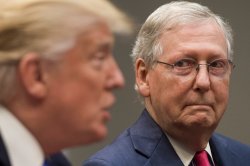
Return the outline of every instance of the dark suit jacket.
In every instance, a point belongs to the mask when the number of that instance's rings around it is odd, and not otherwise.
[[[48,161],[49,166],[69,166],[71,165],[67,160],[62,154],[63,153],[59,153],[52,155],[47,159]],[[11,166],[7,152],[2,139],[0,134],[0,166]]]
[[[161,129],[154,121],[145,109],[142,114],[136,123],[130,128],[124,131],[111,145],[107,146],[103,149],[94,155],[83,164],[86,166],[183,166],[183,164],[178,156],[174,150],[168,139]],[[210,145],[213,157],[217,166],[250,166],[250,147],[242,144],[233,140],[217,134],[214,134],[210,140]]]
[[[10,162],[8,157],[7,152],[4,145],[3,141],[1,137],[1,134],[0,136],[0,166],[10,166]]]

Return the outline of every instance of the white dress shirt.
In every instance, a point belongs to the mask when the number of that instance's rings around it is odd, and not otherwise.
[[[184,165],[185,166],[189,166],[189,165],[191,162],[196,152],[193,151],[188,149],[178,142],[166,134],[166,135],[168,138],[175,151],[181,160]],[[209,143],[208,143],[205,149],[205,150],[209,155],[212,160],[213,164],[214,162],[212,156],[212,155]]]
[[[5,144],[6,149],[12,166],[42,166],[44,159],[45,158],[42,150],[38,142],[35,138],[25,127],[14,115],[5,108],[1,106],[0,107],[0,130],[1,136]]]

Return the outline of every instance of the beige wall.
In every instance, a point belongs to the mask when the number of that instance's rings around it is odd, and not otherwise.
[[[242,0],[194,0],[194,2],[198,2],[209,7],[212,10],[227,19],[233,28],[235,38],[234,53],[234,60],[236,67],[233,73],[231,84],[231,92],[230,103],[227,111],[217,130],[219,132],[230,137],[237,139],[244,143],[250,144],[250,134],[249,129],[250,123],[249,119],[250,115],[250,31],[250,1]],[[112,120],[109,124],[109,136],[105,141],[90,146],[71,149],[67,151],[69,158],[73,161],[73,165],[79,165],[88,157],[102,147],[109,143],[121,132],[135,121],[143,108],[139,102],[136,94],[133,89],[134,81],[134,75],[131,60],[129,56],[135,37],[135,36],[128,39],[120,38],[117,41],[114,52],[120,66],[126,78],[126,89],[116,92],[118,99],[112,110]],[[170,1],[167,0],[113,0],[114,3],[130,14],[139,25],[144,21],[149,14],[159,6]]]

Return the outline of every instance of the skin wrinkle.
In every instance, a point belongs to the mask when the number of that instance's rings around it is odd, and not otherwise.
[[[173,73],[172,68],[164,65],[157,64],[146,73],[146,84],[149,86],[148,95],[144,95],[145,99],[146,107],[152,116],[165,132],[175,139],[185,144],[190,148],[195,150],[200,149],[205,146],[211,134],[218,124],[226,108],[228,97],[229,75],[222,77],[214,76],[209,74],[206,67],[200,66],[200,70],[187,76],[180,76]],[[227,47],[224,35],[215,22],[208,21],[200,23],[183,25],[171,31],[162,34],[160,42],[163,48],[163,53],[158,57],[160,61],[166,62],[172,64],[183,58],[191,58],[195,60],[200,64],[205,64],[215,59],[227,57]],[[191,138],[188,140],[182,138],[184,138]],[[203,131],[207,129],[207,133]],[[189,145],[185,143],[189,141]]]

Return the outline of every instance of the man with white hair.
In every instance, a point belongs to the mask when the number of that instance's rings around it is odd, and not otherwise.
[[[131,32],[131,23],[127,16],[106,0],[86,0],[82,1],[72,0],[19,0],[2,2],[0,13],[0,116],[0,166],[41,166],[47,157],[46,165],[69,165],[65,158],[59,153],[62,149],[75,146],[87,144],[104,139],[107,133],[106,123],[110,118],[109,110],[115,100],[112,90],[123,87],[124,81],[122,74],[115,61],[112,54],[112,49],[114,41],[113,33],[126,34]]]
[[[160,7],[149,16],[143,25],[139,33],[132,53],[135,69],[137,91],[142,97],[144,101],[145,109],[135,124],[121,134],[113,143],[97,153],[84,163],[87,166],[216,166],[247,166],[250,162],[250,147],[224,136],[214,133],[215,130],[226,109],[229,96],[229,85],[231,72],[234,66],[232,60],[232,34],[230,26],[220,17],[206,7],[196,3],[181,1],[166,4]]]

